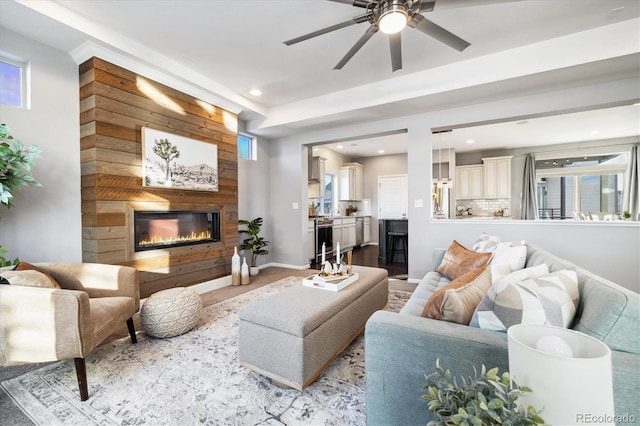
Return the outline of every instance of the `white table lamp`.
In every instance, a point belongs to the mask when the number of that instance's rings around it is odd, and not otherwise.
[[[587,424],[614,424],[614,406],[611,361],[611,352],[607,345],[596,339],[580,332],[553,326],[537,325],[515,325],[508,329],[509,370],[511,375],[519,385],[527,386],[532,389],[532,393],[518,399],[518,403],[525,406],[531,405],[537,409],[547,424],[558,425]]]

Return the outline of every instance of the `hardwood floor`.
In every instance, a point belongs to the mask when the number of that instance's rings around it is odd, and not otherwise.
[[[389,276],[392,277],[406,276],[408,273],[408,263],[397,262],[385,264],[378,264],[378,253],[379,247],[376,245],[366,245],[368,246],[354,248],[352,263],[355,265],[377,267],[387,269]]]

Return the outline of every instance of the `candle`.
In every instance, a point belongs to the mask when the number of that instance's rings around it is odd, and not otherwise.
[[[340,245],[341,244],[337,243],[336,254],[336,263],[340,264]]]
[[[326,260],[326,246],[324,242],[323,242],[322,246],[321,263],[323,265],[325,264]]]

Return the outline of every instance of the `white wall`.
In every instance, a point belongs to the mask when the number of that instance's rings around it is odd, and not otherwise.
[[[22,260],[34,262],[53,261],[81,261],[82,257],[80,173],[79,96],[78,67],[67,53],[56,50],[0,27],[1,50],[12,55],[28,60],[31,65],[31,109],[21,109],[0,104],[0,121],[7,124],[11,129],[14,136],[26,145],[37,145],[42,152],[42,158],[37,160],[32,170],[33,175],[42,183],[43,187],[27,187],[14,194],[14,208],[7,210],[4,205],[0,206],[0,244],[9,251],[8,258],[18,257]]]
[[[256,160],[238,159],[238,219],[251,220],[258,217],[263,217],[264,224],[260,235],[269,241],[272,241],[272,214],[270,208],[269,198],[270,178],[270,147],[268,141],[258,137],[256,138],[257,148],[257,153]],[[258,257],[258,265],[262,265],[269,262],[271,257],[271,253],[268,255]],[[247,263],[250,264],[249,254],[247,254]],[[239,235],[239,243],[243,237]],[[238,123],[241,128],[243,123]],[[271,247],[266,248],[271,251]],[[241,256],[246,255],[241,252]]]

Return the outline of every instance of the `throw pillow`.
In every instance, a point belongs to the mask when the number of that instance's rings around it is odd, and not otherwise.
[[[512,246],[511,243],[499,243],[493,253],[493,257],[491,263],[491,271],[492,279],[494,283],[500,279],[515,271],[520,270],[525,267],[527,253],[527,249],[525,245],[516,246]]]
[[[441,307],[442,317],[439,319],[460,324],[468,325],[473,315],[476,308],[484,296],[491,287],[491,273],[489,268],[485,267],[477,277],[465,285],[459,288],[446,290]]]
[[[27,262],[22,261],[15,267],[15,271],[21,271],[34,270],[39,272],[45,275],[51,280],[55,287],[56,288],[61,288],[60,286],[54,278],[47,272],[43,269],[36,266]]]
[[[511,325],[520,324],[544,324],[567,328],[571,325],[579,300],[578,279],[575,271],[563,270],[538,277],[516,282],[501,280],[492,286],[477,307],[469,325],[475,327],[499,331],[506,331]]]
[[[445,276],[451,280],[453,280],[467,273],[484,267],[491,261],[492,253],[478,253],[467,249],[454,240],[447,250],[440,265],[435,271]]]
[[[478,239],[472,247],[473,251],[486,253],[487,252],[492,252],[497,248],[497,244],[501,242],[501,238],[496,236],[491,236],[483,232]]]
[[[431,319],[441,319],[442,314],[441,310],[446,291],[458,289],[466,286],[475,280],[479,275],[483,273],[486,268],[480,268],[469,272],[448,283],[448,284],[436,290],[427,301],[423,309],[422,316]]]
[[[14,270],[16,271],[10,271],[2,272],[1,275],[9,284],[13,285],[48,288],[61,288],[56,282],[51,280],[50,277],[45,274],[35,270],[24,270],[20,271]]]

